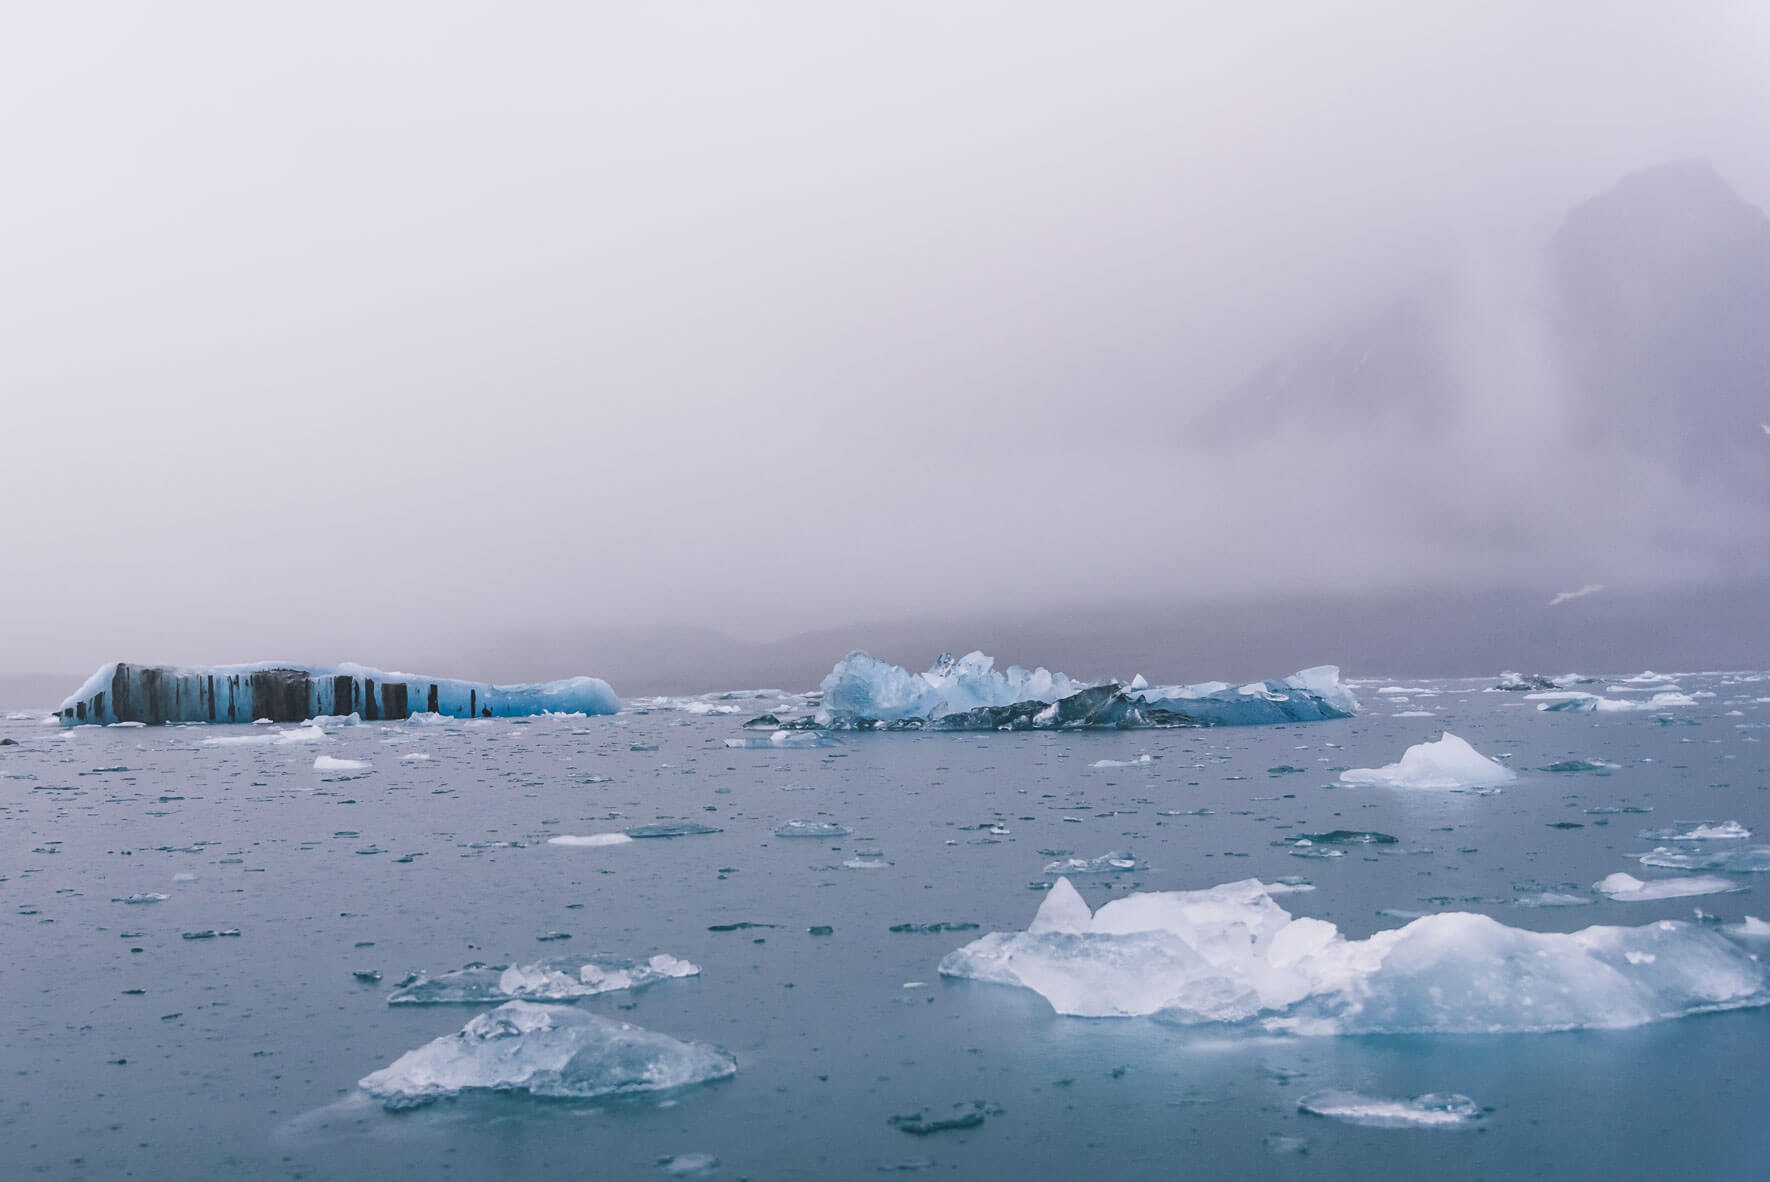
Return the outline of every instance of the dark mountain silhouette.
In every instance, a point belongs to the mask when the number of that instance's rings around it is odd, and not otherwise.
[[[1761,482],[1770,477],[1770,449],[1762,423],[1770,422],[1770,217],[1741,198],[1705,161],[1679,161],[1639,171],[1569,212],[1541,259],[1541,302],[1523,311],[1539,319],[1546,363],[1562,399],[1568,436],[1585,446],[1617,448],[1661,462],[1688,479]],[[1460,405],[1478,404],[1488,393],[1454,342],[1484,343],[1482,333],[1460,321],[1472,311],[1467,292],[1446,272],[1422,281],[1368,318],[1280,355],[1260,368],[1189,426],[1188,441],[1215,448],[1255,442],[1277,429],[1361,433],[1377,428],[1430,434]]]

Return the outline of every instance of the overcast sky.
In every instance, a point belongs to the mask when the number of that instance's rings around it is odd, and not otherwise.
[[[1174,447],[1185,421],[1272,351],[1388,294],[1434,260],[1496,258],[1540,244],[1567,208],[1648,163],[1705,155],[1749,201],[1770,206],[1770,7],[1760,3],[1592,3],[1127,4],[214,3],[7,5],[0,25],[0,670],[79,670],[104,660],[385,659],[505,628],[703,626],[758,640],[861,619],[1224,593],[1259,586],[1373,588],[1439,579],[1579,585],[1652,572],[1665,556],[1562,514],[1567,546],[1484,544],[1536,520],[1529,498],[1503,496],[1467,531],[1427,528],[1383,508],[1427,472],[1418,456],[1314,454],[1290,441],[1280,469],[1211,462]],[[1534,414],[1530,384],[1504,384],[1490,424]],[[1676,499],[1646,477],[1630,496]]]

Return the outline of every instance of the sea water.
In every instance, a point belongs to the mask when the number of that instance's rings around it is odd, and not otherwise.
[[[1728,926],[1770,914],[1770,875],[1709,870],[1742,890],[1696,897],[1623,902],[1591,888],[1619,871],[1656,882],[1682,873],[1638,860],[1656,847],[1744,847],[1770,840],[1770,680],[1710,673],[1675,680],[1690,704],[1643,710],[1557,711],[1486,681],[1364,682],[1357,719],[1264,727],[1088,733],[845,733],[830,747],[732,747],[746,715],[652,704],[611,717],[322,726],[323,742],[213,743],[267,730],[245,726],[58,728],[19,716],[1,724],[0,837],[1,1130],[7,1178],[860,1178],[886,1171],[970,1177],[1603,1179],[1770,1176],[1770,1008],[1707,1014],[1627,1029],[1547,1034],[1284,1037],[1249,1026],[1062,1017],[1032,991],[939,976],[940,958],[985,932],[1024,930],[1047,892],[1051,865],[1128,853],[1072,880],[1091,907],[1137,891],[1195,889],[1254,877],[1283,886],[1287,912],[1330,920],[1352,939],[1442,910],[1472,911],[1540,932],[1677,918]],[[685,1088],[587,1101],[477,1092],[397,1112],[362,1096],[356,1083],[494,1005],[388,1005],[407,977],[574,957],[641,965],[662,954],[702,971],[581,997],[581,1010],[734,1055],[736,1076]],[[1345,785],[1343,770],[1383,767],[1448,730],[1518,774],[1502,787],[1460,791]],[[1705,820],[1755,833],[1700,842],[1638,836]],[[1395,840],[1301,845],[1298,836],[1339,830]],[[1645,702],[1652,694],[1616,680],[1580,689]],[[1319,1113],[1391,1113],[1373,1124]],[[634,831],[635,840],[550,841]]]

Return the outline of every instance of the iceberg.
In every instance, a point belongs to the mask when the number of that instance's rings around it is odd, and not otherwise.
[[[1463,739],[1446,731],[1439,740],[1410,746],[1399,762],[1374,769],[1351,769],[1339,775],[1340,782],[1350,785],[1368,785],[1401,788],[1448,789],[1491,787],[1515,781],[1516,773],[1496,762],[1480,755]]]
[[[587,676],[544,683],[500,686],[466,681],[387,672],[358,665],[308,666],[270,662],[197,668],[146,666],[118,662],[102,666],[57,710],[62,725],[121,723],[250,722],[263,718],[280,724],[357,713],[365,721],[404,720],[418,713],[456,717],[511,717],[556,713],[617,714],[621,703],[606,682]]]
[[[390,1109],[414,1107],[467,1091],[521,1091],[537,1097],[580,1098],[659,1091],[730,1077],[736,1073],[736,1060],[720,1047],[693,1043],[572,1008],[513,1001],[474,1018],[456,1034],[438,1038],[358,1081],[360,1089]]]
[[[539,1001],[567,1001],[613,991],[640,989],[660,981],[700,975],[700,966],[663,952],[643,961],[612,957],[562,957],[519,966],[489,966],[477,963],[433,978],[421,975],[389,996],[388,1005],[486,1004],[512,1000]]]
[[[1222,682],[1150,687],[1140,676],[1129,682],[1085,682],[1041,668],[1029,671],[1016,665],[997,672],[993,658],[975,651],[959,659],[943,653],[927,671],[915,674],[856,650],[839,661],[823,682],[815,726],[840,729],[912,729],[975,730],[1244,725],[1353,717],[1359,707],[1353,694],[1340,683],[1338,667],[1321,665],[1284,678],[1234,687]]]
[[[1083,1017],[1153,1016],[1172,1023],[1253,1023],[1265,1030],[1305,1035],[1522,1032],[1629,1027],[1695,1013],[1770,1004],[1770,970],[1723,936],[1692,923],[1664,921],[1637,927],[1591,927],[1572,933],[1540,933],[1512,927],[1481,914],[1433,914],[1359,940],[1348,940],[1327,920],[1291,917],[1254,878],[1201,890],[1130,894],[1092,911],[1066,877],[1051,888],[1027,932],[990,933],[949,954],[939,965],[942,975],[1028,988],[1044,996],[1058,1014]]]

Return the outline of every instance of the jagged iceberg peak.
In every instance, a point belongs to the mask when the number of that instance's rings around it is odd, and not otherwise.
[[[822,683],[816,724],[827,727],[932,727],[958,730],[1237,725],[1350,717],[1359,709],[1356,699],[1340,682],[1338,667],[1321,665],[1284,678],[1235,687],[1223,682],[1151,687],[1140,675],[1130,681],[1085,681],[1042,668],[996,670],[993,658],[977,650],[959,658],[944,652],[926,672],[915,673],[856,650],[839,661]]]
[[[1637,927],[1592,927],[1572,933],[1539,933],[1508,926],[1481,914],[1449,913],[1427,916],[1361,940],[1347,940],[1330,921],[1291,917],[1254,878],[1201,890],[1137,893],[1114,899],[1092,913],[1067,879],[1059,879],[1025,932],[991,933],[949,954],[939,965],[942,975],[1031,988],[1062,1014],[1086,1017],[1156,1016],[1180,1024],[1258,1022],[1264,1029],[1308,1035],[1407,1033],[1490,1033],[1626,1027],[1708,1011],[1770,1004],[1770,976],[1763,965],[1729,940],[1696,924],[1664,921]]]
[[[736,1073],[736,1060],[721,1048],[707,1044],[684,1042],[663,1034],[568,1007],[513,1001],[473,1018],[457,1034],[440,1037],[362,1079],[358,1087],[390,1108],[412,1107],[471,1090],[522,1092],[541,1097],[578,1098],[657,1091],[725,1078]]]
[[[454,717],[515,717],[550,713],[612,714],[620,711],[620,701],[606,681],[583,676],[544,683],[501,685],[383,671],[355,664],[316,666],[272,662],[185,668],[112,663],[100,667],[57,711],[62,724],[136,722],[154,724],[189,722],[297,722],[314,718],[355,714],[368,721],[405,719],[421,713]]]

